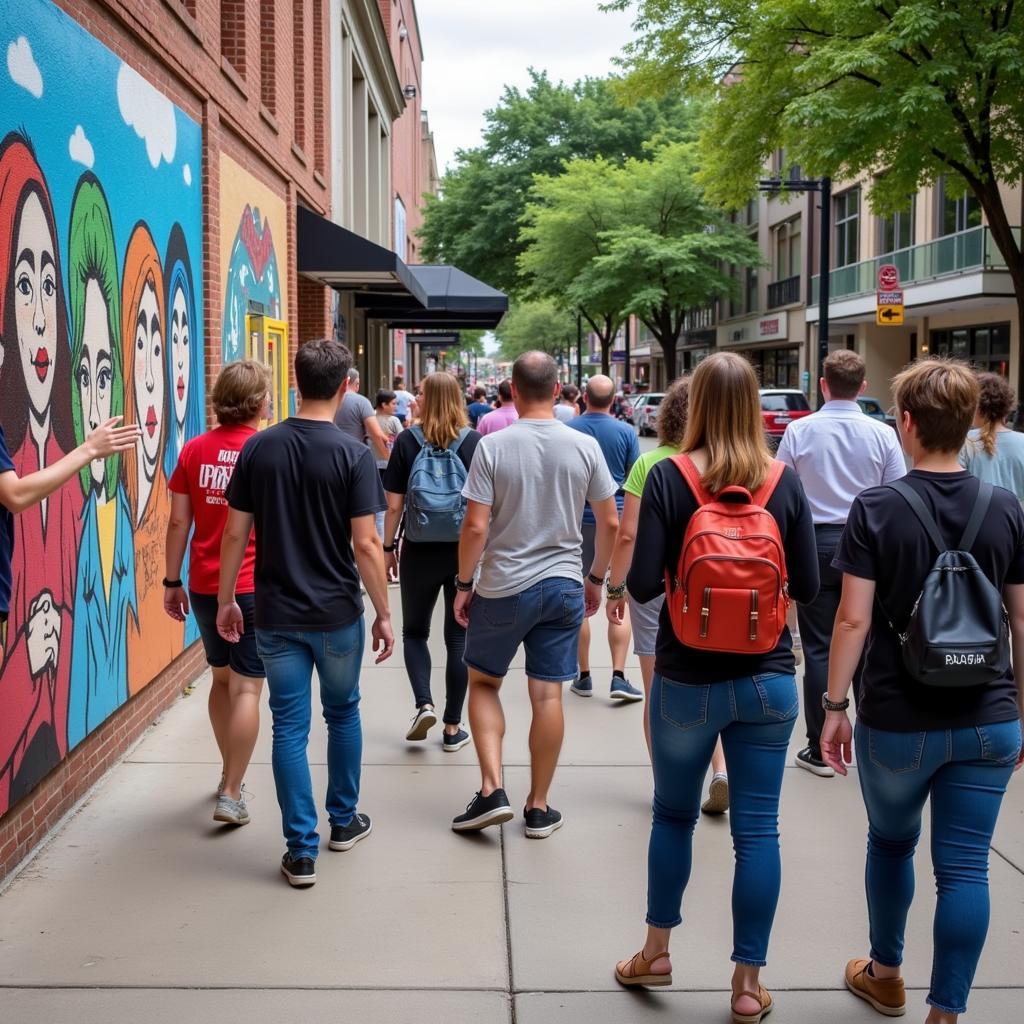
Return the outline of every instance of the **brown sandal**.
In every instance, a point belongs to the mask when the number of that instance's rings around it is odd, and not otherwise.
[[[731,1005],[733,1024],[758,1024],[773,1010],[773,1001],[769,992],[760,985],[757,993],[746,991],[734,994]],[[736,1001],[744,996],[757,1000],[761,1008],[758,1013],[752,1015],[740,1014],[735,1009]]]
[[[644,959],[643,949],[628,960],[616,965],[615,976],[617,981],[624,986],[668,986],[672,984],[671,972],[664,974],[654,974],[651,970],[654,963],[669,956],[668,952],[658,954],[649,961]]]

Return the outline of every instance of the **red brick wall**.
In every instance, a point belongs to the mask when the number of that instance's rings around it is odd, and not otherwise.
[[[405,207],[408,251],[400,254],[412,262],[419,262],[418,250],[420,245],[416,232],[422,223],[421,209],[422,195],[428,188],[422,163],[421,114],[423,105],[421,72],[422,64],[422,52],[417,30],[413,0],[380,0],[382,11],[391,4],[389,31],[390,47],[402,87],[413,85],[418,89],[416,97],[407,101],[404,111],[392,128],[391,166],[393,194],[401,199]],[[399,24],[403,24],[409,33],[405,40],[400,39]]]
[[[323,214],[331,208],[328,182],[303,151],[296,146],[292,47],[278,38],[276,52],[264,55],[260,13],[271,3],[277,26],[292,26],[293,0],[80,0],[55,0],[59,6],[203,126],[203,288],[207,397],[220,368],[222,293],[220,258],[219,155],[223,151],[288,201],[289,235],[278,252],[286,251],[289,303],[286,313],[293,350],[299,340],[329,333],[329,295],[324,288],[299,281],[295,268],[295,206],[298,201]],[[38,843],[200,670],[204,660],[198,644],[185,653],[74,750],[31,794],[0,819],[0,880]],[[329,61],[322,52],[319,60],[303,60],[307,109],[301,112],[307,123],[315,117],[324,164],[329,150]],[[321,0],[295,0],[302,6],[304,22],[311,30],[317,10],[326,32],[326,4]],[[272,70],[276,89],[276,113],[264,105],[263,77]],[[232,36],[221,44],[222,6],[226,11]],[[213,422],[208,398],[208,422]]]

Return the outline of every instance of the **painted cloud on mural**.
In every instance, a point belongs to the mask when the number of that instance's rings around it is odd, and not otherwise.
[[[182,173],[183,179],[186,186],[191,187],[192,183],[192,172],[189,164],[185,163],[183,166]]]
[[[72,160],[91,169],[94,163],[94,151],[91,143],[86,136],[82,125],[77,125],[75,131],[69,141],[69,154]]]
[[[147,155],[153,168],[158,168],[162,158],[169,164],[173,161],[176,148],[176,124],[174,107],[170,100],[126,64],[121,64],[117,79],[117,94],[120,111],[124,120],[146,144]]]
[[[9,43],[7,51],[7,67],[12,81],[24,88],[37,99],[41,98],[43,93],[43,81],[41,73],[34,59],[29,41],[24,35]]]

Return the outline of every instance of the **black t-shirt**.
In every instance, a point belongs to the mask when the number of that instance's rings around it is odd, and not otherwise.
[[[674,575],[679,561],[684,535],[698,504],[684,478],[671,460],[663,460],[651,469],[642,496],[637,533],[638,540],[627,580],[629,592],[637,601],[646,602],[664,593],[666,568]],[[666,603],[661,612],[656,649],[656,672],[678,682],[696,684],[725,681],[765,673],[794,674],[795,668],[790,631],[786,627],[775,650],[764,655],[750,655],[703,651],[685,646],[674,635]],[[777,522],[784,547],[791,600],[807,603],[816,596],[819,585],[818,560],[813,523],[803,488],[795,472],[787,466],[766,508]]]
[[[903,667],[899,641],[889,619],[897,629],[905,628],[924,581],[939,553],[903,497],[889,487],[872,487],[854,501],[833,565],[846,573],[876,582],[876,596],[868,638],[857,713],[859,720],[869,727],[901,733],[982,725],[1015,720],[1020,714],[1012,671],[1005,679],[980,687],[949,689],[921,685]],[[1000,591],[1005,584],[1024,584],[1024,515],[1014,494],[996,486],[987,517],[971,551],[983,573]],[[966,472],[936,473],[914,470],[903,479],[921,496],[946,542],[955,547],[963,534],[980,486],[979,480]]]
[[[382,511],[385,506],[378,470],[369,449],[345,435],[332,423],[293,417],[254,436],[244,445],[226,493],[229,506],[255,516],[256,544],[255,573],[255,622],[262,629],[329,631],[343,627],[363,614],[359,580],[351,545],[351,519]]]

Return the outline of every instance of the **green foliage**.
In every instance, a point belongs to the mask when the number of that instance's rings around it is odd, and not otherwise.
[[[456,165],[444,174],[440,197],[426,197],[425,223],[420,233],[425,261],[450,263],[509,293],[521,292],[523,283],[516,264],[523,247],[518,228],[535,175],[558,175],[567,160],[600,156],[616,164],[643,152],[643,143],[658,134],[679,139],[693,134],[693,115],[674,90],[657,99],[623,102],[608,79],[585,79],[570,86],[551,82],[546,74],[531,70],[531,85],[524,91],[508,87],[496,107],[488,112],[482,146],[458,152]]]
[[[534,350],[543,351],[556,356],[575,346],[577,337],[575,317],[549,299],[514,303],[494,333],[500,344],[500,358],[504,361],[512,361],[524,352]]]

